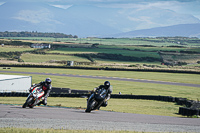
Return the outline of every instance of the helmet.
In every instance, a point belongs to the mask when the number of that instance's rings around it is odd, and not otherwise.
[[[109,81],[106,81],[105,80],[104,85],[107,90],[110,86],[110,82]]]
[[[51,84],[51,79],[50,78],[46,78],[45,81],[45,83],[50,84]]]

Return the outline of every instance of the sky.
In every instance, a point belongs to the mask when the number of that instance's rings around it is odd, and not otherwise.
[[[157,27],[161,27],[180,24],[200,23],[200,0],[0,0],[0,6],[6,2],[39,2],[47,4],[67,11],[70,7],[77,6],[99,7],[103,9],[110,9],[107,11],[112,11],[117,13],[110,14],[112,17],[112,21],[110,21],[108,16],[104,19],[101,15],[99,20],[94,15],[90,14],[93,18],[90,20],[92,20],[115,29],[122,32],[126,32],[136,30],[143,29],[147,29]],[[28,10],[20,11],[20,15],[13,17],[13,18],[31,22],[34,23],[39,23],[45,20],[46,21],[50,20],[56,24],[64,24],[59,19],[55,19],[50,11],[44,9],[40,11],[32,11]],[[90,13],[92,8],[87,12]],[[77,13],[82,13],[77,10]]]
[[[174,11],[178,13],[185,14],[189,14],[194,16],[200,19],[200,0],[28,0],[30,2],[43,2],[48,3],[57,7],[65,9],[73,5],[92,5],[101,7],[114,8],[130,9],[131,8],[138,10],[142,10],[150,8],[157,8],[168,9]],[[0,0],[0,5],[6,2],[13,1],[13,0]],[[15,0],[16,1],[26,1],[27,3],[27,0]]]
[[[185,13],[191,13],[195,15],[198,15],[200,11],[200,0],[28,0],[28,1],[33,2],[42,2],[53,3],[59,5],[72,5],[76,4],[85,5],[90,5],[103,6],[111,8],[136,8],[141,9],[145,8],[156,7],[173,10],[178,12]],[[14,1],[12,0],[0,0],[0,4],[5,3],[3,2]],[[25,1],[27,2],[27,0],[14,0],[17,1]]]
[[[128,9],[133,8],[137,10],[142,10],[150,8],[157,8],[168,9],[176,12],[182,14],[189,14],[194,16],[200,19],[200,0],[44,0],[44,2],[50,2],[55,4],[53,5],[57,5],[57,7],[65,8],[70,7],[70,6],[75,4],[78,5],[78,4],[83,5],[93,5],[102,7],[113,8],[117,8]]]

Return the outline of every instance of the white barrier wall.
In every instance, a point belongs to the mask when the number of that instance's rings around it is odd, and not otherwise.
[[[31,87],[32,81],[32,77],[30,76],[13,75],[8,75],[0,74],[0,92],[27,92],[30,87]]]

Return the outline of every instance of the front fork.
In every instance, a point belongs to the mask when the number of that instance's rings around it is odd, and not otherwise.
[[[87,101],[87,105],[88,104],[90,100],[94,97],[94,93],[92,94],[91,94]]]

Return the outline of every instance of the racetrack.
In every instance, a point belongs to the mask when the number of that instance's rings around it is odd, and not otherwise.
[[[150,83],[158,84],[173,85],[183,86],[194,87],[200,87],[200,84],[194,84],[184,83],[168,82],[161,81],[147,80],[136,79],[128,78],[111,77],[95,76],[85,75],[81,75],[65,74],[50,73],[46,73],[32,72],[26,72],[10,71],[0,71],[0,73],[14,73],[29,74],[45,75],[58,76],[74,77],[82,78],[86,78],[99,79],[111,80],[126,81],[135,82]]]
[[[33,109],[27,108],[21,108],[21,106],[15,105],[8,105],[0,104],[0,127],[9,127],[32,128],[42,128],[65,129],[70,129],[93,130],[121,130],[136,131],[159,132],[200,132],[200,120],[196,118],[171,117],[167,116],[159,116],[151,115],[135,114],[114,112],[102,111],[93,111],[90,113],[85,113],[85,111],[81,109],[66,108],[52,107],[34,107]]]

